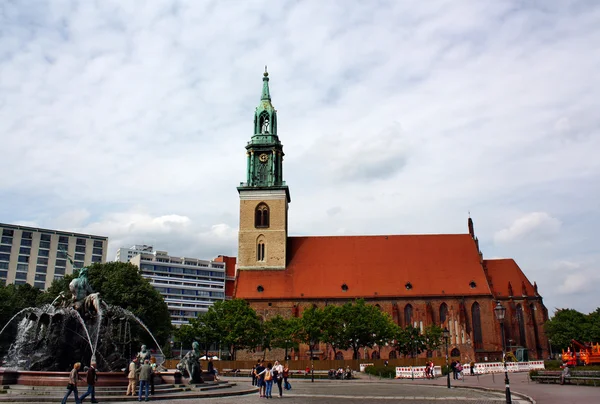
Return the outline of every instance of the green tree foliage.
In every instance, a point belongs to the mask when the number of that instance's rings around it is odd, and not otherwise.
[[[405,356],[415,356],[427,349],[427,340],[425,334],[421,334],[419,329],[410,325],[405,328],[400,329],[396,335],[396,350]]]
[[[300,327],[299,338],[301,342],[309,346],[311,359],[313,356],[315,345],[323,340],[323,330],[325,327],[324,318],[325,320],[324,310],[316,307],[317,306],[310,306],[302,312],[302,316],[300,320]]]
[[[443,335],[443,329],[439,326],[433,324],[425,328],[424,332],[425,342],[426,347],[424,348],[428,351],[434,351],[440,348],[444,342]]]
[[[545,327],[546,333],[552,344],[553,350],[559,351],[563,349],[565,350],[570,346],[572,340],[576,340],[580,342],[600,342],[600,307],[593,312],[587,315],[573,309],[559,309],[555,312],[553,317],[546,322]]]
[[[209,308],[208,312],[201,317],[198,322],[193,322],[192,327],[197,326],[194,330],[197,336],[205,332],[216,339],[213,341],[218,343],[223,347],[227,347],[229,351],[229,355],[232,360],[235,360],[235,354],[237,349],[252,349],[261,343],[262,332],[261,325],[258,317],[255,311],[249,306],[247,302],[241,299],[233,299],[231,300],[219,301]]]
[[[276,316],[269,318],[263,325],[263,333],[264,333],[262,346],[266,354],[266,349],[278,348],[285,349],[285,357],[287,358],[289,349],[298,347],[298,340],[301,330],[300,319],[293,317],[286,319],[279,315]]]
[[[346,316],[344,314],[346,306],[329,305],[324,308],[324,322],[325,326],[323,330],[322,342],[324,342],[330,345],[334,353],[334,358],[338,350],[346,350],[350,348],[350,343],[351,337],[348,329],[345,325]]]

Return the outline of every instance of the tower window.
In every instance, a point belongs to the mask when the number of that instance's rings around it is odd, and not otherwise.
[[[257,245],[257,261],[265,261],[265,245],[264,241],[259,241]]]
[[[256,207],[255,214],[255,227],[258,228],[268,228],[269,226],[269,209],[268,205],[263,202]]]

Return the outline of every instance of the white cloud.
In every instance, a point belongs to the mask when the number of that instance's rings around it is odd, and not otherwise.
[[[510,226],[495,233],[494,238],[495,242],[502,243],[516,242],[528,238],[544,238],[550,235],[553,235],[559,232],[562,223],[557,219],[544,212],[531,212],[515,220]]]
[[[595,45],[600,42],[600,4],[550,2],[543,7],[512,1],[476,4],[442,0],[409,5],[399,1],[367,2],[328,1],[278,2],[257,1],[208,3],[167,0],[138,3],[112,0],[60,2],[39,0],[34,7],[24,2],[6,2],[0,17],[0,140],[4,173],[0,178],[0,216],[4,222],[32,222],[42,227],[86,230],[111,237],[111,247],[148,242],[177,254],[208,258],[216,254],[235,254],[239,207],[235,186],[245,179],[245,146],[251,135],[252,115],[259,99],[263,65],[269,65],[272,100],[278,110],[279,134],[286,152],[284,174],[293,198],[289,213],[291,234],[374,234],[466,232],[466,213],[472,210],[484,255],[515,257],[526,273],[538,281],[549,306],[569,298],[584,310],[594,305],[573,295],[559,295],[560,284],[544,283],[544,269],[558,261],[589,262],[600,220],[597,208],[599,175],[600,79],[597,74],[600,58]],[[524,212],[538,212],[536,216],[521,217]]]

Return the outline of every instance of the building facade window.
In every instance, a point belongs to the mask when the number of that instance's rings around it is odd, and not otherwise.
[[[102,248],[93,248],[93,249],[92,253],[96,255],[102,255],[103,251]]]
[[[32,238],[32,232],[27,231],[23,231],[22,234],[22,239],[27,239],[31,240]]]
[[[86,239],[78,238],[76,240],[76,245],[81,246],[85,246],[86,244]]]
[[[39,248],[48,249],[50,248],[50,242],[48,241],[40,241]]]
[[[15,279],[22,280],[26,280],[27,278],[27,273],[25,272],[16,272],[15,275]]]
[[[257,261],[265,261],[265,244],[262,240],[257,243]]]
[[[54,270],[55,275],[64,275],[65,273],[65,268],[56,267]]]
[[[440,325],[442,325],[446,322],[447,318],[448,308],[446,303],[442,303],[440,306],[439,313],[440,321]]]
[[[256,207],[255,214],[255,227],[260,228],[268,228],[269,226],[269,209],[268,205],[263,202]]]
[[[69,243],[69,237],[67,236],[59,236],[59,241],[57,242],[67,244]]]
[[[32,246],[32,241],[33,240],[29,239],[22,238],[21,241],[21,246],[25,246],[30,247]]]
[[[14,237],[14,230],[8,229],[3,229],[2,236]]]
[[[27,256],[21,256],[21,254],[18,258],[18,262],[23,263],[29,263],[29,258],[31,257]]]
[[[12,244],[13,239],[12,237],[2,236],[0,240],[1,243],[4,244]]]
[[[516,308],[516,314],[519,332],[519,340],[520,344],[522,347],[526,347],[526,341],[525,326],[524,315],[522,306],[519,303]]]
[[[480,306],[477,302],[473,303],[471,311],[472,311],[473,335],[473,343],[475,349],[483,349],[483,342],[481,322]]]
[[[78,245],[75,247],[75,251],[79,253],[84,253],[86,252],[86,248],[87,247]]]
[[[405,326],[409,326],[412,325],[413,314],[413,310],[412,305],[408,304],[407,304],[404,309],[404,314]]]
[[[39,251],[38,249],[38,256],[43,257],[48,257],[49,255],[49,250],[40,249]]]
[[[102,241],[96,240],[94,240],[93,245],[93,247],[100,248],[104,247],[103,246]]]
[[[40,240],[42,241],[49,242],[51,241],[51,235],[49,234],[41,234],[40,236]]]
[[[0,261],[10,261],[10,254],[0,253]]]
[[[37,260],[37,264],[40,265],[48,265],[48,258],[42,257],[38,257]]]
[[[17,271],[27,272],[29,269],[29,265],[27,264],[17,264]]]
[[[0,252],[6,253],[10,253],[12,248],[12,246],[8,245],[0,245]]]
[[[29,247],[20,247],[19,254],[28,255],[30,255],[31,251],[31,248]]]

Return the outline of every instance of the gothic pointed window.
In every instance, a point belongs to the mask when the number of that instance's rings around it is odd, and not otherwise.
[[[439,312],[440,322],[440,326],[444,326],[442,325],[446,322],[448,310],[447,305],[446,303],[442,303],[440,306]]]
[[[265,245],[264,241],[259,241],[257,244],[257,261],[265,261]]]
[[[473,337],[473,343],[475,349],[483,349],[483,343],[481,322],[480,307],[476,301],[472,306],[472,311]]]
[[[519,303],[516,308],[516,314],[519,332],[519,340],[520,344],[522,347],[526,347],[526,339],[525,328],[524,315],[522,306]]]
[[[406,326],[412,325],[412,321],[413,311],[412,305],[408,304],[405,307],[404,311],[404,315],[405,325]]]
[[[271,124],[269,118],[269,114],[265,111],[260,114],[259,123],[260,121],[260,133],[263,134],[267,134],[271,133]]]
[[[258,205],[255,210],[255,228],[269,228],[269,209],[268,205],[263,202]]]

